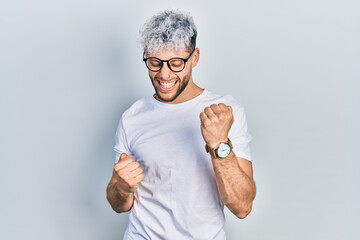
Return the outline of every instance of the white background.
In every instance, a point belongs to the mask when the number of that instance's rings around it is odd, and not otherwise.
[[[254,174],[258,190],[252,213],[242,221],[227,211],[226,231],[228,239],[289,240],[333,239],[360,240],[360,162],[360,126],[360,1],[307,0],[200,1],[146,1],[82,0],[42,1],[0,0],[0,239],[72,240],[121,239],[127,223],[127,214],[115,214],[106,200],[106,186],[110,179],[115,156],[113,149],[115,132],[120,116],[135,100],[154,92],[142,60],[142,52],[136,43],[139,28],[152,15],[165,8],[178,8],[191,12],[198,27],[198,46],[201,52],[199,65],[194,69],[194,80],[199,86],[223,94],[232,94],[245,107],[251,132],[254,138],[252,145]]]

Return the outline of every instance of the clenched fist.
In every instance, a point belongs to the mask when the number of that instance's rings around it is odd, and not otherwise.
[[[209,107],[205,107],[204,112],[200,112],[201,128],[202,135],[207,145],[212,148],[216,148],[221,142],[228,142],[228,134],[233,123],[234,119],[231,106],[228,106],[222,103],[218,104],[213,104]]]
[[[143,171],[138,162],[134,161],[132,156],[128,156],[126,153],[122,153],[120,157],[118,162],[114,165],[115,176],[117,180],[117,186],[119,191],[124,194],[130,194],[136,191],[137,188],[139,183],[144,179]]]

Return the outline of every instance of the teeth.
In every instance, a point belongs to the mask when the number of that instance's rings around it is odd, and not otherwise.
[[[174,86],[176,82],[176,80],[169,82],[163,82],[159,81],[159,82],[161,86],[161,87],[166,88],[170,88]]]

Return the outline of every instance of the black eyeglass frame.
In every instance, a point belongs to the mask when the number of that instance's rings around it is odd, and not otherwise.
[[[144,50],[143,57],[143,61],[144,61],[146,66],[149,70],[153,72],[157,72],[161,70],[163,66],[163,63],[166,62],[169,69],[174,72],[182,72],[185,67],[186,63],[193,55],[196,49],[195,47],[194,49],[190,55],[187,59],[177,57],[169,59],[170,60],[162,60],[158,58],[154,57],[145,58],[145,52]],[[173,60],[175,59],[184,61],[184,65],[182,69],[177,71],[174,71],[171,67],[169,62]],[[148,67],[147,60],[149,59],[155,59],[160,61],[161,62],[161,66],[160,66],[159,70],[153,70]]]

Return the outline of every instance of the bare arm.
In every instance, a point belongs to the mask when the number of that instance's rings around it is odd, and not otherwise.
[[[120,157],[118,163],[115,163],[112,177],[107,187],[107,199],[115,212],[119,213],[128,211],[132,208],[134,200],[134,193],[137,189],[138,185],[144,178],[143,172],[138,162],[134,161],[132,156],[127,156],[124,152]]]
[[[225,205],[239,218],[245,218],[250,212],[252,208],[252,203],[255,197],[256,189],[253,177],[253,172],[251,162],[243,158],[237,158],[235,154],[232,152],[224,159],[212,156],[212,162],[216,178],[216,182],[220,197]],[[208,147],[215,149],[221,143],[228,142],[228,133],[234,121],[234,119],[231,107],[221,103],[219,104],[213,104],[209,107],[206,107],[200,115],[201,125],[201,131],[204,139]]]
[[[115,169],[113,175],[113,176],[109,183],[107,187],[107,199],[111,206],[114,211],[118,213],[125,212],[129,211],[131,208],[133,204],[134,198],[133,193],[128,194],[126,193],[121,193],[118,187],[117,181],[115,175],[116,174]]]
[[[230,211],[238,217],[242,219],[246,217],[250,212],[252,208],[252,203],[255,197],[256,193],[256,189],[252,174],[252,166],[251,162],[243,158],[237,158],[232,151],[229,156],[223,159],[215,158],[212,157],[212,161],[215,173],[217,185],[220,197],[225,205],[229,208]]]

